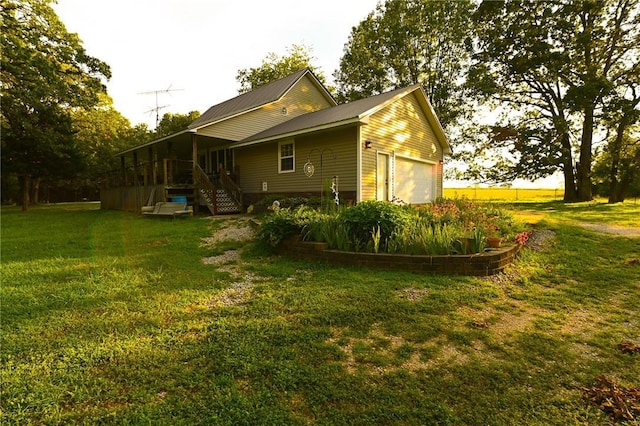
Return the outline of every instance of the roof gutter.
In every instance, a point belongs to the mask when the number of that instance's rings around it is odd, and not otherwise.
[[[300,130],[280,134],[258,139],[238,142],[231,145],[231,148],[238,148],[271,141],[302,135],[314,132],[346,126],[359,123],[368,124],[368,120],[363,120],[358,117],[348,119],[337,122],[316,126]]]

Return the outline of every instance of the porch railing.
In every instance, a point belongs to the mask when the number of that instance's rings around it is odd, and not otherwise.
[[[216,196],[216,189],[204,170],[196,163],[194,169],[194,174],[193,178],[194,182],[200,192],[201,200],[204,200],[212,214],[217,215]]]
[[[193,161],[188,160],[166,159],[153,162],[143,162],[136,165],[113,171],[104,176],[102,180],[103,187],[111,188],[116,187],[159,185],[161,184],[170,185],[193,184],[193,178],[192,174],[193,166]]]
[[[221,185],[227,192],[232,198],[238,206],[242,206],[242,199],[243,197],[241,188],[231,179],[221,164],[219,170],[219,180]]]

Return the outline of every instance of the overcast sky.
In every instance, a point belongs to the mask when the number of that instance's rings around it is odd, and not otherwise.
[[[239,86],[235,78],[238,70],[258,66],[270,51],[283,56],[292,44],[305,44],[313,49],[314,64],[320,68],[329,82],[337,68],[351,29],[375,9],[378,0],[277,0],[273,1],[255,0],[59,0],[54,8],[69,32],[78,33],[87,52],[110,65],[113,75],[108,84],[108,91],[117,109],[134,124],[144,122],[155,128],[155,112],[148,112],[156,107],[156,95],[138,93],[170,89],[175,91],[158,94],[158,106],[168,106],[159,112],[186,113],[195,109],[202,113],[211,106],[237,95]]]

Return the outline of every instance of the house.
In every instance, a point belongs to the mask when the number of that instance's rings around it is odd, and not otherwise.
[[[112,209],[138,210],[144,205],[184,196],[193,206],[208,208],[213,214],[240,211],[269,195],[326,195],[327,184],[335,184],[342,203],[353,203],[365,200],[400,200],[413,204],[426,203],[442,195],[443,156],[451,152],[446,136],[421,86],[415,85],[338,106],[327,90],[310,70],[306,69],[211,107],[185,130],[120,153],[121,170],[116,179],[108,181],[101,193],[102,207]]]

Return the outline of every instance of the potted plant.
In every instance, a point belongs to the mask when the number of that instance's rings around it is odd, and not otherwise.
[[[500,230],[498,226],[494,224],[487,227],[487,234],[486,243],[489,248],[499,248],[501,245],[503,239],[500,235]]]

